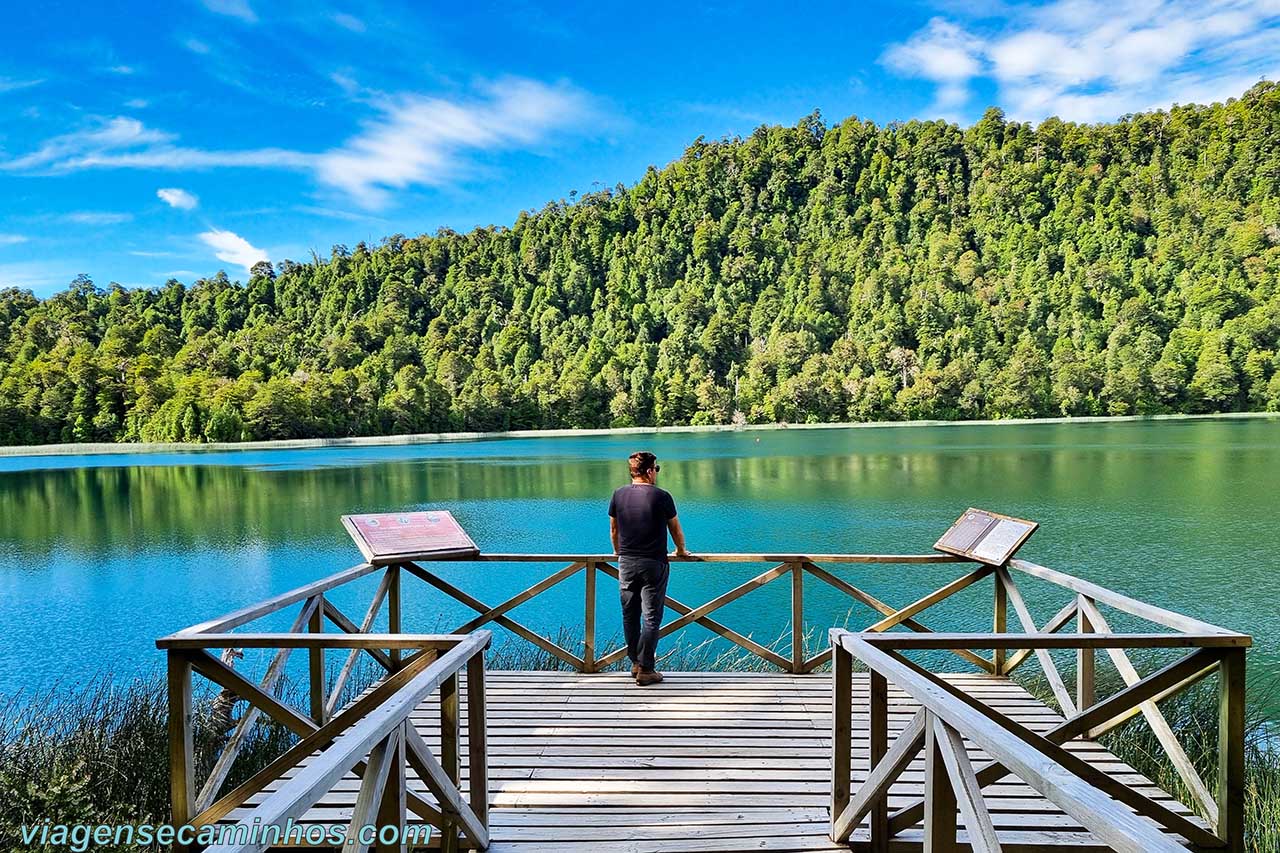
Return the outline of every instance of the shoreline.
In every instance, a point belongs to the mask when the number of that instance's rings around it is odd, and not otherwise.
[[[1030,425],[1047,424],[1214,420],[1280,419],[1280,412],[1235,412],[1212,414],[1180,414],[1035,418],[1026,419],[885,421],[837,423],[715,425],[581,429],[521,430],[486,432],[426,433],[389,436],[373,436],[206,443],[77,443],[22,446],[0,446],[0,458],[10,458],[84,455],[89,456],[176,453],[194,454],[262,450],[300,450],[339,447],[409,446],[413,445],[510,439],[629,435],[651,435],[728,432],[831,429],[870,429],[904,427]]]

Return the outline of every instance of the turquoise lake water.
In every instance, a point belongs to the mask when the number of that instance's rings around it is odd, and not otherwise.
[[[606,508],[611,490],[626,481],[625,457],[634,449],[652,449],[663,463],[660,484],[674,493],[691,551],[924,552],[968,505],[1040,521],[1022,556],[1196,617],[1255,635],[1249,675],[1256,690],[1272,678],[1280,661],[1280,532],[1275,519],[1280,473],[1280,419],[1224,419],[1093,423],[932,426],[490,440],[413,446],[0,459],[0,693],[71,689],[97,675],[127,678],[160,666],[154,638],[355,564],[361,559],[337,520],[343,513],[421,508],[449,508],[485,551],[602,552],[609,550]],[[958,575],[956,566],[848,566],[836,573],[893,604],[904,604]],[[767,644],[789,630],[789,585],[779,581],[729,606],[715,618]],[[475,564],[442,566],[440,573],[492,605],[548,573],[549,566]],[[518,608],[513,616],[539,631],[580,630],[584,618],[580,577]],[[670,593],[689,604],[701,603],[763,569],[762,565],[676,566]],[[467,619],[471,611],[418,583],[406,593],[406,631],[446,630]],[[807,585],[806,622],[820,637],[831,624],[868,624],[871,615],[814,580]],[[983,630],[991,621],[989,582],[921,618],[936,629]],[[600,648],[617,633],[616,592],[600,583]],[[1024,587],[1040,620],[1067,601],[1064,593],[1031,583]],[[336,592],[335,601],[358,621],[375,581]],[[695,627],[681,641],[695,643],[709,635]]]

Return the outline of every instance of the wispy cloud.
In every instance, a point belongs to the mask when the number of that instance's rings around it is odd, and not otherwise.
[[[29,238],[24,235],[12,233],[0,233],[0,245],[13,245],[28,242]]]
[[[389,221],[381,217],[369,214],[314,205],[296,205],[293,209],[300,212],[331,219],[356,222],[386,223]]]
[[[346,30],[356,33],[364,33],[366,30],[366,25],[362,20],[350,14],[341,12],[336,12],[331,17],[334,23]]]
[[[133,215],[129,213],[105,211],[78,211],[65,214],[61,217],[65,222],[84,225],[108,225],[124,223],[133,220]]]
[[[208,10],[217,14],[233,17],[250,24],[257,23],[258,17],[247,0],[203,0],[203,4]]]
[[[354,95],[360,91],[360,86],[357,80],[349,74],[343,71],[334,71],[329,76],[331,81],[337,85],[346,95]]]
[[[216,258],[224,262],[242,267],[247,272],[259,261],[270,260],[267,251],[256,248],[244,238],[233,232],[216,228],[198,235],[199,239],[213,250]]]
[[[314,162],[314,155],[283,149],[209,150],[176,145],[177,135],[146,127],[143,123],[133,118],[116,117],[99,121],[88,129],[54,137],[29,154],[7,161],[0,161],[0,170],[56,174],[98,168],[170,169],[230,167],[301,168]]]
[[[33,78],[21,79],[4,76],[0,76],[0,93],[4,93],[29,88],[40,85],[45,80],[38,78]]]
[[[901,74],[926,78],[937,84],[934,110],[948,112],[964,104],[969,96],[969,81],[978,75],[981,69],[980,57],[983,46],[981,41],[956,24],[941,18],[933,18],[925,28],[903,43],[891,46],[884,56],[885,63]]]
[[[588,111],[586,97],[569,86],[551,86],[527,79],[509,78],[484,87],[479,98],[461,101],[407,94],[383,100],[378,118],[366,123],[362,132],[339,148],[319,156],[316,166],[317,179],[323,184],[343,191],[365,208],[383,207],[391,191],[415,185],[441,185],[457,177],[463,151],[508,148],[536,143],[550,131],[579,122]]]
[[[884,64],[900,74],[934,82],[936,110],[951,111],[969,106],[973,83],[986,79],[997,87],[1001,102],[1015,118],[1036,120],[1051,115],[1088,122],[1111,119],[1125,113],[1179,102],[1218,100],[1238,93],[1258,79],[1280,73],[1276,37],[1261,28],[1280,21],[1280,5],[1274,0],[1055,0],[1044,5],[1008,4],[979,20],[959,13],[934,19],[904,42],[891,46],[882,57]]]
[[[587,95],[566,84],[551,85],[522,78],[507,78],[478,87],[473,96],[453,99],[409,93],[376,97],[376,116],[364,123],[361,131],[341,145],[328,151],[308,152],[284,148],[208,149],[180,145],[176,134],[152,128],[131,117],[98,118],[87,128],[51,138],[31,152],[0,163],[0,171],[40,174],[62,174],[92,169],[136,169],[169,170],[238,167],[310,171],[320,185],[340,192],[360,206],[370,209],[386,206],[393,191],[415,186],[439,186],[455,181],[467,171],[467,153],[532,146],[545,140],[551,133],[583,122],[591,112]]]
[[[178,188],[161,188],[156,191],[157,197],[173,208],[184,210],[194,210],[199,204],[198,197],[188,191]]]
[[[85,159],[101,153],[136,147],[162,144],[168,141],[169,136],[146,128],[136,120],[116,117],[85,130],[53,137],[30,154],[0,163],[0,168],[12,171],[32,171],[46,169],[54,171],[69,171],[83,166]]]

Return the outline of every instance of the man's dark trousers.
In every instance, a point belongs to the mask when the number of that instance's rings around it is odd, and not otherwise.
[[[655,658],[659,632],[663,617],[670,568],[668,560],[645,557],[621,556],[619,560],[619,580],[624,632],[629,657],[645,671],[655,670]]]

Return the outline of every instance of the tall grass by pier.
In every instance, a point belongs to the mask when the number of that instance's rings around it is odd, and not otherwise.
[[[158,673],[117,686],[106,676],[71,690],[61,689],[0,699],[0,837],[6,849],[64,853],[66,847],[41,846],[21,847],[20,827],[47,821],[72,824],[162,823],[168,820],[167,695],[164,676]],[[1246,829],[1250,853],[1280,853],[1280,754],[1274,732],[1255,705],[1250,716],[1246,752]],[[1162,702],[1161,708],[1188,753],[1212,788],[1217,757],[1217,695],[1209,683]],[[1184,802],[1191,802],[1178,776],[1148,728],[1138,718],[1106,736],[1103,742],[1113,753]],[[710,642],[672,646],[659,661],[663,669],[738,672],[772,670],[762,659]],[[233,787],[267,764],[296,739],[283,727],[259,718],[227,783]],[[226,732],[215,722],[212,692],[198,696],[194,725],[197,755],[205,764],[197,769],[197,778],[204,778]],[[497,647],[488,658],[491,669],[566,669],[563,663],[531,645],[514,643]],[[1034,671],[1019,679],[1030,691],[1052,703],[1049,690]],[[296,706],[305,706],[304,693],[297,685],[284,684],[284,697]],[[348,690],[352,697],[377,674],[369,669],[361,671]],[[90,844],[89,851],[115,851],[122,848]],[[569,643],[575,635],[567,630],[554,640]],[[816,631],[807,638],[812,649],[820,646]],[[1115,685],[1099,685],[1100,696]],[[775,646],[789,648],[789,636]]]
[[[1253,706],[1249,715],[1245,752],[1246,770],[1245,819],[1249,850],[1258,853],[1280,853],[1280,749],[1272,725]],[[1202,684],[1160,705],[1161,709],[1187,753],[1210,788],[1214,790],[1217,761],[1218,695],[1213,685]],[[1183,803],[1190,803],[1194,800],[1148,726],[1139,717],[1100,739],[1109,750]]]

